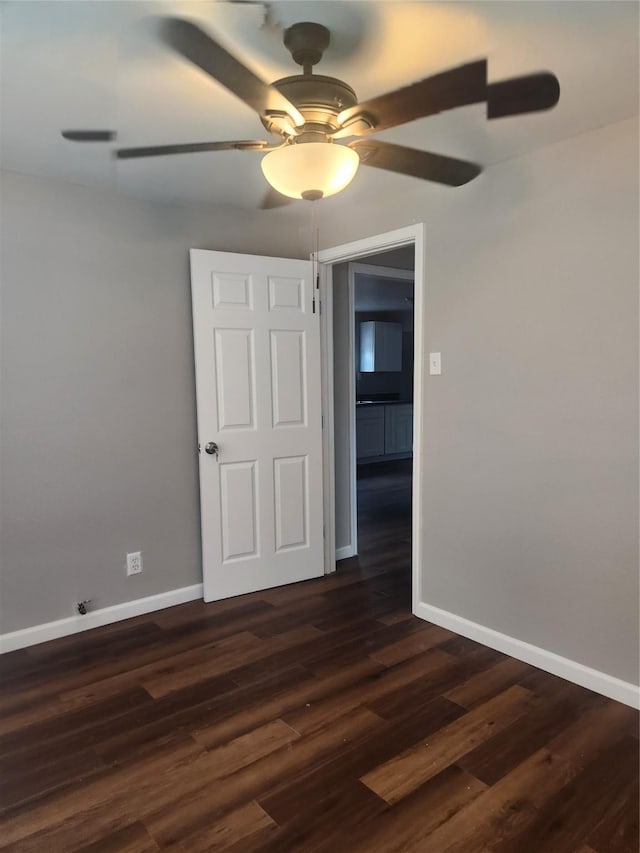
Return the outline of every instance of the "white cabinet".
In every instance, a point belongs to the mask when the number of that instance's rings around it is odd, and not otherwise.
[[[413,404],[400,404],[385,407],[385,454],[408,453],[412,452],[413,438]]]
[[[356,411],[356,435],[357,459],[366,459],[383,456],[385,451],[385,408],[382,404],[373,406],[359,407]]]
[[[356,408],[356,453],[358,461],[389,458],[411,455],[413,443],[413,404],[385,404],[361,406]]]
[[[402,327],[400,323],[376,321],[369,321],[360,323],[360,372],[402,372]]]

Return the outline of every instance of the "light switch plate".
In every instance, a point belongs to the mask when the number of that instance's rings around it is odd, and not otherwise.
[[[441,352],[431,352],[429,355],[429,371],[430,375],[441,375]]]

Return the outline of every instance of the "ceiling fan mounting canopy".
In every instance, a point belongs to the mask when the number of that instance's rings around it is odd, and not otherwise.
[[[290,52],[294,61],[303,67],[305,73],[311,73],[311,68],[319,62],[330,43],[330,31],[321,24],[310,22],[300,22],[293,25],[286,30],[284,36],[284,44]]]
[[[159,36],[167,47],[197,67],[253,110],[269,133],[279,139],[275,144],[262,140],[238,140],[165,145],[118,149],[114,154],[120,159],[227,150],[270,152],[263,159],[263,172],[276,189],[268,174],[273,164],[283,181],[289,182],[290,172],[298,173],[297,184],[287,188],[291,197],[315,199],[338,192],[336,178],[339,169],[343,179],[360,164],[449,186],[461,186],[476,177],[483,169],[476,163],[373,139],[371,134],[459,107],[486,102],[488,120],[554,108],[561,92],[557,78],[549,71],[488,83],[486,59],[476,60],[360,103],[352,87],[340,79],[312,73],[331,41],[328,29],[319,23],[299,22],[285,30],[284,43],[303,73],[266,83],[193,21],[169,17],[162,20]],[[106,142],[115,138],[115,132],[107,130],[64,130],[62,136],[75,142]],[[261,207],[278,207],[287,200],[271,190]],[[304,182],[315,167],[318,178],[312,186]],[[330,174],[330,162],[335,161],[335,174]],[[319,162],[328,164],[323,173]],[[340,140],[352,137],[345,145]],[[309,159],[315,150],[315,160]]]

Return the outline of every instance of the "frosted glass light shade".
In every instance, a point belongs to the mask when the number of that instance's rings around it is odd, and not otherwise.
[[[309,142],[288,145],[269,152],[263,158],[261,164],[263,172],[268,182],[279,192],[286,196],[298,199],[304,198],[314,200],[332,195],[344,189],[353,179],[359,166],[359,157],[355,151],[342,145],[319,142]]]

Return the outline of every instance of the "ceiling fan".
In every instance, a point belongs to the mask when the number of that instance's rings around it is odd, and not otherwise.
[[[299,22],[285,30],[284,43],[303,73],[279,79],[268,85],[200,28],[188,20],[168,18],[161,23],[161,38],[166,45],[203,70],[256,112],[265,128],[277,141],[272,143],[262,140],[238,140],[116,149],[115,157],[123,159],[223,150],[262,151],[262,169],[273,190],[264,199],[262,208],[276,207],[293,199],[315,200],[334,194],[349,184],[361,164],[451,186],[461,186],[479,175],[482,167],[472,162],[373,139],[371,134],[460,106],[486,102],[488,120],[547,109],[559,102],[559,82],[553,73],[541,72],[488,84],[486,59],[476,60],[359,104],[353,88],[339,79],[312,73],[330,42],[330,32],[319,23]],[[64,130],[62,137],[77,142],[109,142],[117,137],[111,130]]]

